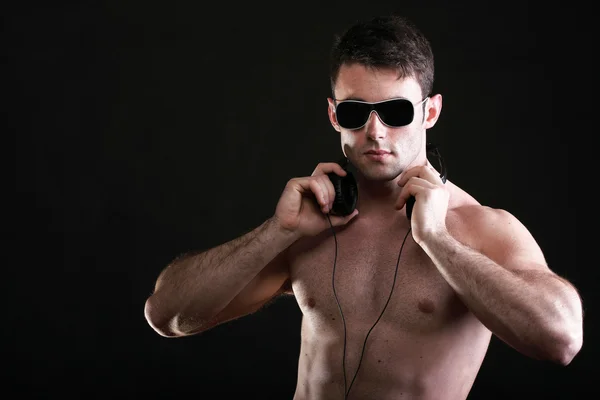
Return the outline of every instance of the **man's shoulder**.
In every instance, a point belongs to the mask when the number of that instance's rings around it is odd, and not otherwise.
[[[509,213],[505,210],[500,208],[495,208],[491,206],[483,204],[471,204],[467,203],[465,204],[457,205],[448,211],[454,213],[456,218],[458,218],[466,222],[476,222],[482,220],[486,220],[492,218],[497,218],[502,216],[502,214]]]
[[[513,215],[505,209],[492,207],[488,205],[476,203],[466,203],[458,205],[448,210],[448,218],[454,223],[473,230],[473,229],[477,230],[483,228],[487,228],[494,225],[508,223],[515,219]]]
[[[480,204],[466,204],[452,208],[448,213],[447,224],[449,229],[455,238],[467,245],[475,249],[482,250],[490,244],[502,240],[513,231],[515,226],[521,226],[520,222],[511,213],[504,209]]]
[[[470,225],[482,223],[487,223],[491,220],[494,220],[513,217],[506,210],[499,208],[495,208],[481,203],[469,193],[454,184],[452,184],[450,201],[448,215],[455,223],[458,223]]]
[[[471,195],[459,187],[453,184],[451,189],[450,202],[447,217],[447,226],[456,238],[469,245],[475,247],[491,233],[493,235],[494,229],[498,234],[505,226],[509,225],[514,218],[509,212],[501,208],[497,208],[481,203]]]

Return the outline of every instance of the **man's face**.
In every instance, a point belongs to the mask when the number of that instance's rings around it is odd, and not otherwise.
[[[376,102],[399,98],[408,99],[414,106],[414,118],[410,124],[399,127],[391,127],[384,124],[381,118],[376,112],[372,112],[364,126],[355,130],[350,130],[339,125],[335,109],[337,103],[332,99],[328,99],[330,120],[335,129],[340,132],[342,149],[349,160],[367,179],[385,181],[394,179],[404,170],[420,161],[419,157],[425,157],[423,153],[426,127],[433,126],[424,120],[421,87],[413,77],[398,79],[397,71],[389,69],[371,69],[359,64],[341,66],[335,88],[335,96],[337,101],[353,99],[369,102]],[[368,151],[384,151],[389,152],[382,156],[372,155]],[[430,106],[426,100],[426,110]]]

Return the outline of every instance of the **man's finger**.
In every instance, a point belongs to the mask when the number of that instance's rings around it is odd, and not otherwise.
[[[319,163],[311,175],[312,176],[326,174],[333,172],[341,176],[346,176],[346,172],[339,164],[331,162],[332,163]]]
[[[401,191],[396,203],[396,209],[402,209],[410,196],[415,196],[419,195],[423,191],[435,187],[435,185],[428,181],[422,178],[416,177],[412,177],[412,179],[405,185]]]
[[[427,165],[425,166],[420,166],[412,168],[404,172],[403,176],[397,182],[398,186],[403,186],[407,183],[410,178],[417,177],[422,178],[432,183],[438,183],[440,180],[439,174],[432,166]]]

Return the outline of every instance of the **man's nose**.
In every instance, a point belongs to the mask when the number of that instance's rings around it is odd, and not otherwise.
[[[387,127],[382,121],[377,111],[373,110],[370,114],[368,120],[366,124],[366,132],[368,137],[374,140],[385,138],[387,133]]]

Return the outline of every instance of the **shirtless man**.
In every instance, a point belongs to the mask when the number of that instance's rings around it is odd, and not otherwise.
[[[519,352],[536,359],[567,365],[582,347],[582,305],[577,289],[550,270],[538,245],[524,225],[508,212],[484,206],[449,180],[445,184],[426,154],[426,130],[434,126],[442,109],[442,95],[431,93],[433,82],[433,56],[428,42],[417,29],[401,18],[378,18],[355,26],[333,44],[331,78],[333,97],[328,100],[328,113],[333,128],[339,132],[343,153],[355,168],[359,201],[350,216],[331,215],[335,192],[327,172],[346,177],[347,173],[338,163],[327,162],[317,165],[311,176],[293,178],[286,184],[273,216],[251,232],[215,248],[177,258],[160,273],[153,295],[146,302],[145,315],[151,327],[166,338],[197,334],[260,309],[277,296],[288,294],[295,296],[302,313],[301,342],[295,400],[390,399],[455,400],[466,399],[486,353],[492,332]],[[370,112],[360,112],[365,105],[347,100],[375,103],[402,98],[413,103],[386,103]],[[415,200],[410,221],[407,217],[405,203],[411,195]]]

